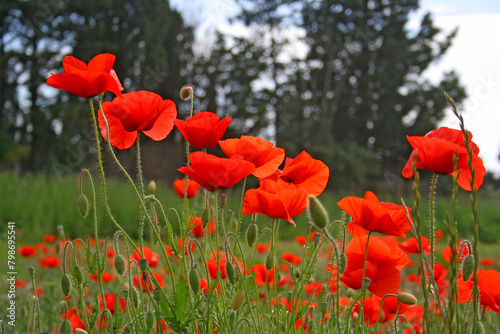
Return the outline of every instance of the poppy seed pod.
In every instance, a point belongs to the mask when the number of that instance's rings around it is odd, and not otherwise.
[[[194,294],[198,294],[200,286],[200,281],[199,276],[197,272],[194,268],[192,268],[189,273],[189,282],[191,289],[192,290]]]
[[[464,259],[462,263],[462,271],[463,279],[464,281],[468,281],[471,277],[474,270],[475,264],[475,259],[474,255],[468,254]]]
[[[61,322],[59,333],[62,334],[71,334],[73,331],[73,329],[69,320],[66,319]]]
[[[61,277],[60,282],[61,288],[63,293],[65,297],[69,297],[71,290],[71,282],[69,277],[67,274],[63,274]]]
[[[397,293],[396,297],[398,302],[400,302],[407,305],[415,305],[417,304],[417,300],[415,296],[409,293],[405,292],[399,292],[401,293]]]
[[[194,87],[190,85],[186,85],[182,87],[180,91],[180,98],[184,100],[185,100],[189,99],[194,92]]]
[[[320,201],[314,196],[308,196],[309,200],[309,205],[307,210],[309,219],[320,229],[325,228],[329,220],[328,215],[326,210]]]
[[[81,194],[78,194],[76,199],[77,205],[78,210],[82,217],[86,217],[88,213],[89,209],[89,204],[87,196],[83,193],[79,193]]]
[[[28,268],[28,272],[31,278],[34,278],[35,272],[35,267],[31,266]]]
[[[141,258],[139,262],[139,266],[141,270],[142,272],[143,270],[143,272],[147,270],[148,266],[148,260],[144,258],[142,258],[142,260]]]
[[[156,183],[154,180],[151,180],[148,185],[148,189],[149,193],[154,195],[156,191],[157,188]]]
[[[254,245],[257,239],[258,231],[258,226],[254,223],[253,222],[247,227],[246,238],[247,244],[251,247]]]
[[[370,278],[366,277],[365,276],[362,280],[362,289],[365,290],[370,286],[371,280]]]
[[[240,289],[242,290],[238,290],[233,297],[231,305],[231,306],[234,312],[240,309],[243,304],[244,300],[244,289]]]

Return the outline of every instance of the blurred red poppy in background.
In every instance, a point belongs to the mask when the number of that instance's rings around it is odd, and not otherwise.
[[[494,270],[477,270],[478,280],[479,297],[481,305],[486,307],[487,310],[490,310],[500,314],[500,273]],[[458,288],[458,302],[460,303],[467,302],[475,299],[471,295],[474,284],[474,280],[472,279],[464,282],[463,277],[459,277],[457,282]]]
[[[219,116],[212,112],[204,111],[195,114],[186,121],[179,119],[175,120],[175,125],[179,130],[183,136],[192,146],[200,149],[205,148],[213,148],[216,146],[228,127],[232,119],[229,117],[225,117],[224,119],[220,120]]]
[[[116,58],[113,54],[99,54],[92,59],[87,65],[77,58],[70,56],[66,56],[63,61],[64,73],[56,74],[52,74],[47,80],[47,84],[55,88],[67,91],[83,98],[91,97],[108,91],[112,92],[119,97],[123,89],[114,70],[112,68]]]
[[[146,246],[145,246],[141,249],[139,246],[139,250],[142,250],[143,255],[141,257],[141,254],[136,250],[135,250],[133,255],[130,256],[130,260],[134,259],[138,262],[143,258],[144,258],[148,261],[148,265],[153,268],[155,268],[158,266],[159,254],[156,253],[152,251],[152,249]]]
[[[424,136],[407,136],[408,141],[413,148],[413,151],[408,161],[404,167],[402,173],[405,178],[410,178],[414,175],[412,167],[416,153],[416,168],[429,170],[438,174],[454,174],[454,157],[458,152],[457,171],[459,175],[457,182],[464,189],[470,191],[471,187],[470,183],[471,173],[468,162],[468,152],[464,142],[465,137],[463,131],[444,127],[429,132]],[[479,152],[479,148],[472,140],[472,135],[469,131],[469,138],[473,153],[472,161],[475,171],[475,175],[474,184],[477,190],[482,185],[486,171],[483,162],[478,156]]]
[[[191,216],[189,220],[190,220],[190,227],[194,227],[191,231],[191,232],[194,236],[199,238],[203,237],[206,230],[209,229],[210,234],[212,234],[215,230],[215,219],[213,219],[208,223],[206,228],[204,230],[203,228],[201,218],[196,216]]]
[[[219,142],[219,144],[226,155],[230,157],[237,154],[242,156],[246,160],[252,162],[256,167],[253,175],[259,178],[264,178],[274,173],[284,160],[285,154],[284,148],[273,147],[273,143],[270,142],[258,137],[246,136],[243,135],[239,138],[229,139]]]
[[[30,246],[26,245],[21,247],[20,247],[18,251],[19,255],[29,258],[33,257],[37,252],[37,248]]]
[[[111,102],[106,102],[102,104],[102,109],[108,122],[111,144],[119,149],[126,149],[131,147],[134,143],[140,130],[147,136],[156,141],[165,139],[172,129],[177,115],[176,107],[173,101],[169,100],[164,100],[157,94],[147,91],[135,91],[118,96]],[[107,140],[106,125],[101,113],[99,111],[98,119],[102,136]]]
[[[367,289],[377,296],[382,297],[386,294],[391,293],[396,293],[400,287],[401,279],[401,269],[407,264],[409,260],[407,256],[398,246],[397,240],[390,238],[384,238],[371,236],[368,245],[368,252],[365,272],[365,276],[371,280]],[[368,236],[353,238],[348,245],[346,253],[347,262],[345,270],[340,279],[347,286],[353,289],[360,289],[362,286],[363,266],[365,258]]]
[[[140,279],[136,274],[133,278],[133,284],[142,291],[146,293],[146,284],[144,281],[144,276],[148,277],[147,278],[147,286],[149,291],[152,292],[156,286],[156,284],[151,282],[154,280],[146,274],[147,275],[140,274]],[[155,272],[153,272],[153,274],[157,281],[160,287],[163,288],[165,284],[163,277],[159,274]]]
[[[378,232],[384,234],[397,236],[405,238],[405,234],[411,230],[411,227],[406,216],[406,212],[403,206],[385,202],[380,202],[373,192],[367,191],[364,198],[350,196],[344,198],[336,204],[354,219],[347,226],[349,233],[355,237],[363,236],[369,232]]]
[[[250,174],[256,169],[254,164],[243,159],[239,156],[228,159],[229,158],[221,158],[199,151],[198,152],[194,152],[189,155],[190,165],[177,169],[182,173],[186,174],[190,178],[198,183],[204,188],[210,191],[217,189],[227,189],[232,187],[239,181]]]
[[[173,182],[175,192],[180,198],[184,198],[185,196],[186,184],[186,178],[181,178],[183,179],[178,179]],[[198,183],[192,180],[188,179],[187,184],[187,198],[193,198],[197,193],[200,186]]]
[[[250,189],[245,193],[243,206],[242,210],[243,214],[261,214],[266,215],[271,218],[278,218],[287,220],[295,226],[295,223],[292,218],[302,213],[308,207],[308,200],[306,192],[299,188],[292,186],[280,181],[276,182],[267,179],[260,182],[260,187],[257,189]]]
[[[404,241],[400,242],[399,247],[407,254],[419,254],[420,252],[419,246],[417,241],[415,237],[412,237]],[[431,251],[430,243],[428,238],[424,236],[421,236],[420,238],[423,251],[428,255]]]
[[[38,258],[39,263],[41,267],[53,268],[58,267],[59,267],[60,263],[60,261],[59,257],[55,256],[50,256],[50,255],[43,258]]]

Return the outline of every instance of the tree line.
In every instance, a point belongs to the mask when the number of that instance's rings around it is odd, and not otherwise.
[[[240,11],[231,20],[244,28],[244,33],[214,32],[211,42],[202,48],[196,40],[196,26],[188,25],[181,14],[165,0],[126,0],[118,2],[109,0],[44,0],[3,2],[1,8],[0,74],[0,170],[64,175],[93,160],[88,105],[76,97],[52,89],[44,83],[49,75],[61,71],[62,58],[69,53],[86,62],[97,54],[107,52],[117,55],[115,69],[126,90],[150,90],[178,103],[179,117],[186,118],[188,106],[181,103],[178,94],[181,84],[195,85],[197,111],[208,110],[232,118],[229,136],[258,135],[272,140],[292,157],[304,150],[332,167],[332,182],[343,186],[398,177],[410,150],[405,135],[422,135],[434,128],[443,117],[446,104],[441,91],[446,90],[459,103],[467,94],[454,72],[446,73],[437,85],[423,78],[424,71],[450,48],[456,30],[441,38],[429,13],[423,17],[417,29],[408,29],[409,15],[418,9],[419,0],[323,0],[275,0],[235,1]],[[171,135],[165,143],[145,142],[144,154],[151,154],[151,162],[145,169],[146,176],[173,178],[183,157],[179,136]],[[132,161],[134,153],[120,152],[125,161]]]

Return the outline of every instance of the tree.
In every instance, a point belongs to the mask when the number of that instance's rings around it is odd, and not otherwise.
[[[279,103],[285,112],[275,119],[276,138],[281,138],[281,146],[294,152],[306,149],[334,168],[337,177],[362,182],[365,177],[372,176],[379,162],[385,174],[399,174],[409,148],[404,135],[425,133],[436,126],[443,117],[446,104],[441,92],[446,89],[459,103],[465,96],[465,92],[454,73],[448,73],[437,86],[421,78],[424,71],[448,49],[456,32],[452,32],[442,41],[437,40],[438,29],[434,26],[429,13],[424,17],[417,31],[407,31],[408,15],[418,8],[418,0],[402,1],[301,1],[285,0],[272,3],[266,0],[260,0],[244,7],[240,19],[245,22],[256,21],[263,25],[270,21],[284,29],[292,29],[290,16],[305,33],[303,41],[307,46],[307,55],[301,59],[296,58],[282,65],[287,76],[280,88],[286,87],[287,93],[280,92],[280,96],[294,96],[288,99],[280,98]],[[293,125],[299,123],[301,128],[292,129]],[[338,163],[339,158],[344,159],[343,165]],[[367,164],[363,170],[359,164]]]

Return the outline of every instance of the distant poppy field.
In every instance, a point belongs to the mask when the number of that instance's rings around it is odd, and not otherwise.
[[[191,116],[185,120],[179,119],[175,103],[149,91],[124,92],[113,67],[115,55],[99,54],[86,64],[74,57],[64,57],[64,73],[51,74],[46,84],[89,99],[92,129],[95,133],[98,171],[96,176],[83,166],[78,178],[77,208],[81,215],[92,217],[94,225],[80,238],[67,238],[62,227],[54,234],[49,232],[37,243],[18,246],[17,251],[19,277],[15,280],[16,309],[2,318],[2,332],[31,333],[426,333],[491,333],[498,329],[500,308],[500,274],[496,261],[481,255],[479,247],[478,195],[486,173],[479,151],[452,98],[443,93],[456,115],[460,130],[442,127],[421,135],[406,138],[413,149],[401,173],[413,186],[413,198],[389,203],[367,188],[364,197],[345,196],[336,203],[324,202],[322,195],[334,170],[305,151],[294,157],[288,157],[285,150],[262,138],[250,136],[221,140],[232,119],[209,111],[195,112],[194,99],[196,87],[182,86],[180,97],[191,105]],[[156,198],[157,184],[142,179],[140,138],[144,135],[156,141],[165,139],[175,126],[185,139],[186,163],[177,170],[186,176],[172,183],[183,204],[179,211]],[[109,154],[136,197],[138,223],[134,230],[122,225],[116,214],[121,206],[109,205],[107,181],[102,154]],[[444,228],[438,229],[435,217],[437,178],[449,178],[451,182],[450,210],[444,220]],[[458,193],[470,194],[468,213],[472,233],[466,240],[458,237]],[[283,225],[297,226],[295,218],[304,213],[309,217],[306,229],[293,240],[283,240],[278,236]],[[115,150],[136,150],[137,177],[127,172],[116,155]],[[97,211],[106,211],[107,223],[113,224],[115,235],[100,235]],[[237,185],[241,187],[236,210],[228,209],[227,191]],[[419,170],[432,171],[431,186],[421,184]],[[339,217],[330,217],[326,207],[335,205],[343,212]],[[112,101],[102,103],[103,94],[110,92],[116,96]],[[422,202],[427,202],[431,213],[421,212]],[[257,182],[258,188],[247,187],[249,178]],[[212,154],[217,146],[226,157]],[[244,218],[252,222],[242,228]]]

